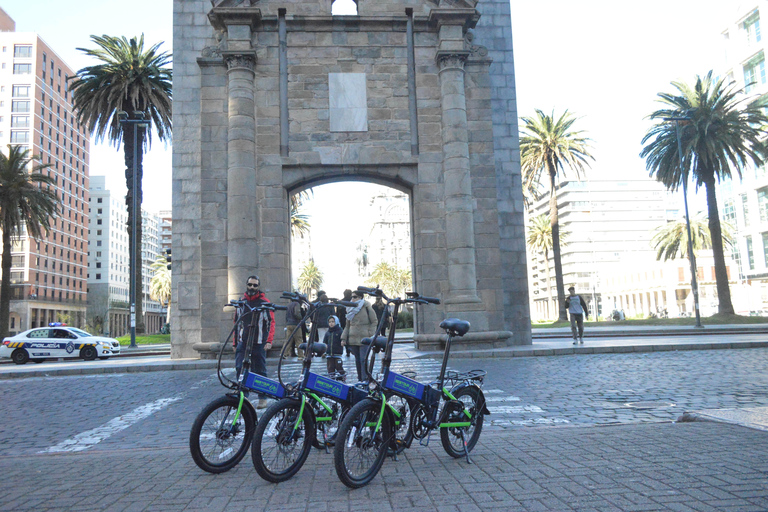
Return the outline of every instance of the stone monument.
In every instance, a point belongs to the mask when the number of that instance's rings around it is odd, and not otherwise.
[[[290,287],[289,195],[319,184],[353,180],[384,184],[410,194],[415,291],[442,299],[441,306],[416,307],[415,344],[424,350],[440,347],[439,321],[449,316],[470,320],[473,330],[461,340],[461,345],[484,348],[531,343],[509,0],[358,0],[356,15],[333,16],[331,0],[174,0],[173,292],[172,357],[194,357],[222,343],[231,327],[231,314],[222,312],[222,304],[242,294],[247,276],[256,272],[272,301]],[[283,315],[277,315],[276,343],[282,343]]]

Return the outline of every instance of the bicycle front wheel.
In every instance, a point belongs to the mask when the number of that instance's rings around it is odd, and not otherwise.
[[[359,488],[369,483],[376,475],[382,466],[392,433],[389,417],[386,413],[382,415],[381,401],[365,399],[354,406],[348,411],[340,425],[334,450],[334,463],[337,474],[342,483],[351,488]]]
[[[264,412],[256,427],[253,439],[252,456],[254,466],[258,474],[265,480],[275,483],[286,481],[295,475],[303,465],[309,455],[315,432],[315,426],[309,406],[306,402],[302,413],[302,404],[300,400],[286,398],[275,403]]]
[[[228,395],[217,399],[207,405],[196,418],[191,429],[189,442],[192,458],[201,469],[211,473],[223,473],[236,466],[246,454],[251,442],[256,422],[256,414],[248,404],[244,404],[238,416],[237,412],[240,402],[239,397]]]
[[[463,404],[464,408],[453,406],[449,403],[445,406],[454,408],[446,415],[445,423],[469,423],[469,426],[460,426],[444,427],[440,429],[441,441],[445,451],[455,459],[465,455],[464,445],[466,441],[466,452],[471,451],[479,439],[483,424],[482,404],[480,404],[480,392],[476,387],[469,386],[460,389],[454,394],[455,398]],[[464,412],[465,407],[472,418],[468,418]]]

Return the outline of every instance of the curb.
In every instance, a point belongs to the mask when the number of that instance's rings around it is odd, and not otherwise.
[[[587,346],[554,348],[517,348],[491,349],[471,351],[451,351],[451,357],[466,358],[505,358],[572,355],[591,354],[624,353],[702,350],[737,349],[760,348],[768,347],[768,341],[747,341],[743,342],[735,342],[684,344],[646,345],[624,346],[599,346],[591,347]],[[438,352],[431,352],[409,355],[408,359],[436,358],[442,359],[443,351]]]

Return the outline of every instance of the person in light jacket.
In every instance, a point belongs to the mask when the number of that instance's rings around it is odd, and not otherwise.
[[[361,345],[361,339],[374,335],[377,325],[377,317],[376,313],[369,302],[364,300],[362,292],[353,291],[351,297],[352,301],[357,303],[357,307],[346,307],[346,325],[342,334],[342,345],[349,347],[351,352],[355,358],[357,372],[359,381],[363,381],[366,376],[365,359],[367,352],[367,347]]]

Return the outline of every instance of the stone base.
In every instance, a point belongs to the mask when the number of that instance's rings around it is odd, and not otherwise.
[[[487,331],[485,332],[470,332],[461,337],[454,337],[451,346],[452,350],[463,350],[504,348],[510,346],[513,333],[509,331]],[[415,349],[426,351],[444,350],[447,339],[447,334],[418,334],[414,336]]]
[[[199,353],[200,359],[217,359],[222,346],[222,342],[201,342],[193,344],[193,349]],[[229,346],[225,348],[221,359],[234,359],[234,348],[229,344]]]

